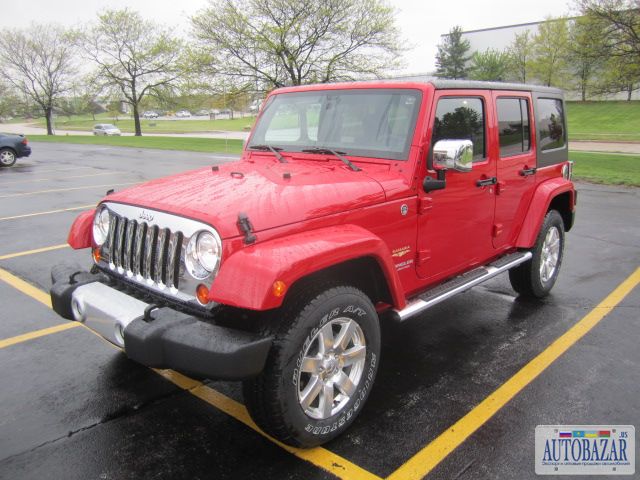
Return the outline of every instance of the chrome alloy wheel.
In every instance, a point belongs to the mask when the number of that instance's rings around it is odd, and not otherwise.
[[[361,327],[353,319],[342,317],[328,322],[314,335],[303,354],[298,376],[298,400],[305,413],[311,418],[323,420],[339,413],[355,393],[363,374],[366,356],[366,341]]]
[[[4,165],[5,166],[12,166],[15,161],[15,156],[12,151],[8,150],[4,150],[0,151],[0,164]]]
[[[542,248],[540,266],[540,277],[543,282],[548,282],[553,276],[557,268],[560,255],[561,242],[560,238],[560,234],[557,227],[553,226],[547,232]]]

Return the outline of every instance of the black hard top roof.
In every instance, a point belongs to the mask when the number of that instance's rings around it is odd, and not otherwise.
[[[437,89],[477,89],[500,90],[519,90],[562,95],[563,91],[557,88],[537,85],[517,83],[495,82],[468,80],[458,80],[446,79],[430,76],[409,76],[390,79],[386,79],[382,81],[398,82],[431,83]]]

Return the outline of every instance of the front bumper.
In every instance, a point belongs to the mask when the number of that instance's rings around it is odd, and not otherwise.
[[[66,319],[78,321],[113,344],[123,348],[128,357],[146,366],[157,368],[169,368],[209,378],[237,380],[257,375],[262,371],[273,339],[203,321],[197,317],[178,312],[168,307],[158,308],[126,294],[110,286],[108,278],[103,275],[71,270],[58,267],[52,271],[51,299],[54,310]]]

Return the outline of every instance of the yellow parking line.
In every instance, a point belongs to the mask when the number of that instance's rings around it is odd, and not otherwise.
[[[71,191],[91,189],[117,186],[130,185],[134,184],[136,182],[129,182],[125,183],[115,183],[99,185],[95,185],[79,187],[66,188],[62,189],[52,189],[44,190],[29,192],[17,193],[4,195],[0,195],[0,198],[8,198],[26,196],[47,193],[66,192]]]
[[[266,434],[252,420],[245,406],[208,386],[203,384],[172,370],[156,370],[156,372],[168,380],[244,424],[290,453],[298,457],[326,470],[340,478],[361,480],[368,479],[379,479],[381,478],[342,457],[324,448],[320,447],[309,449],[300,449],[286,445]]]
[[[171,370],[153,370],[176,385],[253,429],[293,455],[333,474],[340,478],[358,480],[381,480],[381,478],[338,455],[322,447],[318,447],[311,449],[300,449],[288,446],[274,439],[261,431],[251,419],[245,407],[238,402],[197,381]],[[50,297],[46,293],[0,268],[0,279],[29,296],[45,304],[51,308]],[[54,329],[59,328],[63,330],[83,325],[75,322],[69,322],[66,327],[61,326],[32,332],[34,336],[27,334],[7,339],[13,345],[55,332]],[[3,345],[0,341],[0,349]]]
[[[0,267],[0,279],[11,286],[28,296],[38,301],[51,309],[51,302],[50,295],[5,270]]]
[[[388,477],[387,480],[407,480],[423,478],[478,429],[571,347],[590,331],[628,295],[640,282],[640,268],[638,268],[610,294],[584,317],[484,400],[472,410],[416,454]]]
[[[75,322],[69,322],[61,324],[55,326],[34,331],[2,340],[0,340],[0,349],[13,345],[21,343],[44,336],[64,331],[80,326],[82,324]]]
[[[0,260],[5,260],[23,256],[40,253],[66,248],[70,248],[68,244],[60,244],[57,245],[26,251],[11,254],[1,255]]]
[[[93,177],[118,174],[123,172],[119,171],[107,171],[109,172],[104,172],[92,174],[78,175],[70,176],[66,176],[62,179],[52,178],[48,178],[25,180],[6,182],[0,182],[0,186],[8,185],[25,184],[41,182],[48,181],[55,181],[73,179]]]
[[[95,204],[87,205],[76,207],[38,212],[27,214],[17,215],[4,217],[0,217],[0,221],[12,220],[17,219],[37,216],[65,212],[69,211],[82,210],[91,208],[95,207]]]

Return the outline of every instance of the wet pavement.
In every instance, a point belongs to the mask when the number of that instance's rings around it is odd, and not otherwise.
[[[40,330],[68,323],[51,311],[40,292],[49,290],[51,266],[64,260],[89,265],[89,253],[64,247],[69,226],[82,207],[97,203],[106,190],[192,168],[228,161],[229,157],[137,149],[33,143],[34,155],[0,171],[0,375],[0,479],[233,478],[421,478],[448,479],[534,478],[534,428],[540,424],[630,424],[640,428],[640,288],[636,287],[595,326],[520,391],[491,417],[480,422],[477,430],[436,461],[415,456],[457,422],[473,414],[479,404],[582,319],[640,266],[640,189],[580,185],[577,225],[567,236],[566,256],[558,282],[550,297],[537,303],[516,298],[505,274],[444,303],[401,325],[384,325],[381,362],[375,386],[361,414],[347,433],[319,449],[304,452],[286,449],[255,431],[241,404],[240,385],[235,382],[197,382],[166,371],[159,373],[128,360],[122,352],[81,327],[47,333]]]

